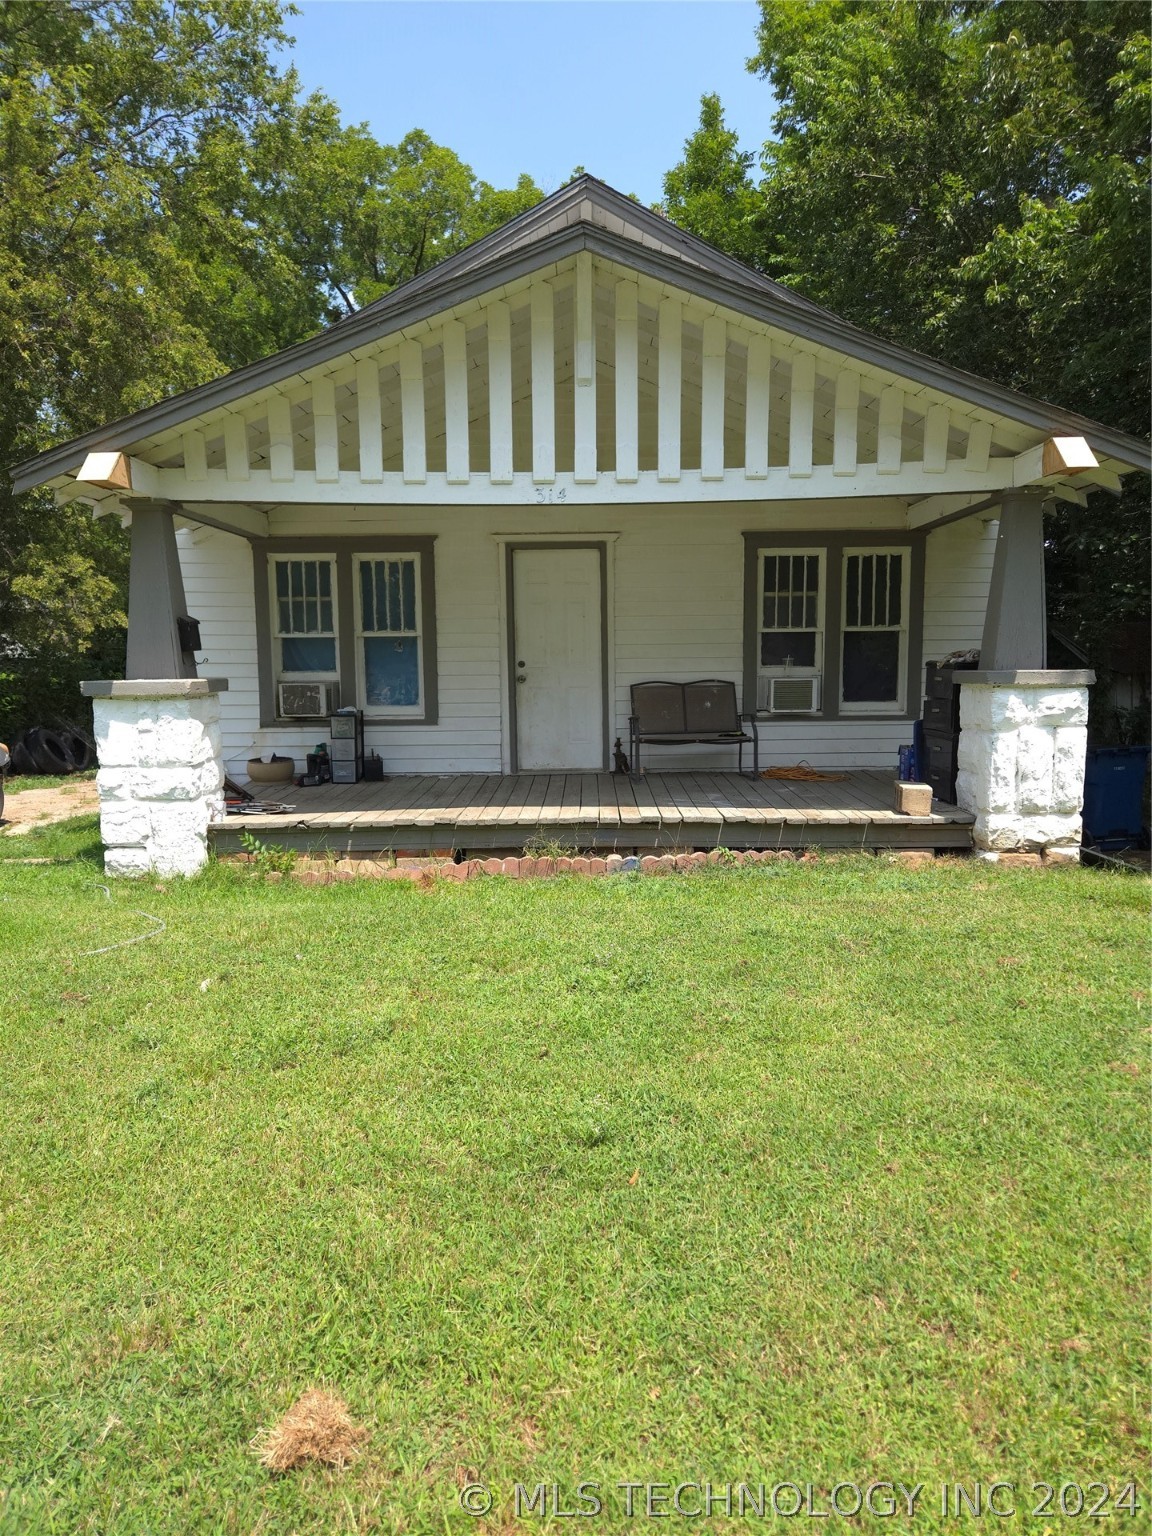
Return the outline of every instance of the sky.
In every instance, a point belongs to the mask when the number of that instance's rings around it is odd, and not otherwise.
[[[297,41],[291,55],[305,91],[320,90],[338,102],[345,123],[366,121],[379,141],[393,144],[415,126],[458,154],[478,176],[497,186],[509,186],[526,170],[547,194],[565,183],[577,165],[648,204],[660,199],[663,173],[681,158],[684,140],[697,126],[700,95],[716,91],[744,149],[756,152],[769,134],[773,103],[769,85],[745,71],[744,62],[754,48],[759,6],[751,0],[296,0],[300,13],[287,22]]]

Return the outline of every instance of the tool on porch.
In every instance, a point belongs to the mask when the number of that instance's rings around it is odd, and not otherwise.
[[[384,781],[384,761],[374,749],[363,761],[363,778],[367,781]]]
[[[330,715],[330,744],[331,774],[333,783],[357,783],[363,775],[364,747],[363,734],[363,711],[347,707]]]

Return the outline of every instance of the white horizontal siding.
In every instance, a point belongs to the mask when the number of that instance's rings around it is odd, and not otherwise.
[[[272,515],[273,535],[370,536],[436,535],[439,724],[367,726],[366,747],[380,752],[389,773],[497,772],[505,758],[502,674],[501,536],[526,539],[561,534],[579,538],[610,532],[611,589],[609,746],[618,735],[627,746],[630,684],[654,678],[721,677],[742,690],[743,530],[752,526],[787,531],[840,528],[900,526],[902,504],[813,504],[767,509],[733,506],[617,509],[567,506],[460,509],[287,508]],[[206,531],[178,540],[189,610],[202,621],[201,673],[229,677],[229,691],[221,697],[222,727],[228,770],[240,777],[249,756],[291,753],[299,762],[326,735],[322,723],[260,728],[252,564],[248,543],[239,537]],[[980,642],[995,533],[975,519],[944,527],[928,537],[923,657],[929,659]],[[808,762],[816,767],[894,766],[897,748],[911,738],[908,722],[795,720],[760,723],[762,765]],[[652,769],[733,767],[734,750],[700,747],[644,753]]]
[[[984,522],[978,516],[962,519],[931,532],[926,539],[923,662],[936,661],[954,651],[978,648],[981,643],[997,533],[996,521]]]

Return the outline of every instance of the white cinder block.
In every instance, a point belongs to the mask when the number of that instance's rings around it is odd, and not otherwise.
[[[145,847],[150,837],[151,825],[148,806],[135,799],[110,801],[101,804],[100,819],[101,838],[106,846],[124,846]]]
[[[144,848],[124,847],[106,847],[104,864],[106,874],[110,876],[139,877],[146,875],[152,871],[152,861],[148,850]]]
[[[1054,744],[1054,733],[1039,726],[1032,725],[1020,728],[1015,734],[1017,763],[1016,806],[1021,812],[1042,814],[1052,810],[1052,787]]]
[[[1072,849],[1079,845],[1086,745],[1087,689],[1018,684],[1014,685],[961,684],[961,731],[957,759],[957,802],[976,816],[973,836],[977,851]]]
[[[192,875],[202,868],[208,857],[206,832],[210,821],[223,818],[223,770],[217,697],[94,700],[94,721],[100,766],[96,780],[101,802],[101,831],[106,850],[106,870],[111,874],[137,875],[152,872],[168,875]]]
[[[1052,810],[1062,813],[1078,813],[1082,806],[1087,748],[1087,731],[1085,726],[1076,724],[1058,727],[1053,733],[1054,745]]]

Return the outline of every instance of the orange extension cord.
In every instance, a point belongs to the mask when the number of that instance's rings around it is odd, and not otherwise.
[[[820,781],[846,781],[849,776],[845,774],[823,772],[816,770],[805,762],[795,766],[773,767],[760,771],[760,778],[766,780],[789,780],[809,782]]]

